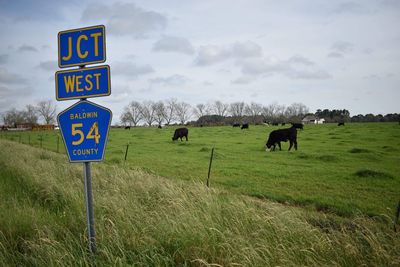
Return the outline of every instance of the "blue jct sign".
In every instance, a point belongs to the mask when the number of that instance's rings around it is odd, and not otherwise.
[[[80,162],[101,161],[103,160],[105,147],[108,139],[108,133],[111,121],[112,115],[111,111],[106,108],[88,101],[84,100],[75,104],[58,115],[58,122],[70,162]]]
[[[81,66],[86,64],[99,63],[105,62],[106,58],[105,39],[105,27],[102,25],[90,27],[58,32],[58,42],[59,50],[58,61],[59,67]]]
[[[101,66],[88,68],[84,68],[72,70],[59,71],[55,73],[56,89],[56,99],[60,101],[60,100],[64,100],[82,98],[96,97],[101,96],[106,96],[110,95],[111,91],[110,76],[110,69],[108,65],[104,65],[106,66]]]

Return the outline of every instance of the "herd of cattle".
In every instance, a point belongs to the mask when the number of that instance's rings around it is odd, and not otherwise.
[[[295,150],[297,150],[297,129],[303,130],[303,123],[291,123],[292,126],[290,128],[274,130],[270,133],[266,145],[266,150],[270,149],[270,151],[275,151],[277,145],[281,151],[281,142],[285,142],[289,141],[289,152],[294,145]],[[187,127],[183,127],[175,130],[174,134],[171,141],[175,141],[179,139],[182,141],[182,138],[186,138],[186,141],[188,141],[188,135],[189,131]],[[242,129],[249,129],[249,124],[247,123],[241,125],[236,123],[231,126],[235,127],[239,127]],[[337,126],[344,126],[344,122],[339,122]],[[125,129],[130,129],[130,126],[126,126]],[[272,123],[272,125],[279,125],[276,123]],[[282,125],[286,125],[283,122]],[[161,126],[157,127],[161,129]]]
[[[292,127],[285,129],[280,129],[272,131],[270,134],[266,144],[266,148],[274,152],[277,144],[281,151],[281,142],[285,142],[290,141],[289,152],[294,145],[295,150],[297,150],[297,129],[303,130],[303,124],[299,123],[292,123]],[[185,127],[179,128],[175,130],[172,140],[173,141],[180,139],[182,142],[182,138],[186,137],[186,141],[188,141],[188,134],[189,130]],[[240,124],[233,124],[233,127],[239,127],[242,129],[248,129],[250,125],[246,124],[242,124],[240,127]]]

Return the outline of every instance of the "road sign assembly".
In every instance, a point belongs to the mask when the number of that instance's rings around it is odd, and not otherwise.
[[[55,76],[56,88],[56,98],[58,101],[75,99],[81,99],[79,101],[59,114],[57,118],[67,153],[70,162],[83,162],[83,167],[88,230],[89,249],[91,253],[96,253],[96,248],[91,175],[90,166],[90,162],[103,160],[112,116],[111,110],[86,100],[86,98],[103,96],[107,96],[111,94],[110,72],[110,67],[106,65],[86,68],[85,65],[106,62],[105,28],[103,25],[88,27],[58,32],[58,64],[60,68],[79,66],[78,68],[60,71],[56,72]]]

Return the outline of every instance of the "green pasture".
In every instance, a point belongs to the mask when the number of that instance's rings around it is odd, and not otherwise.
[[[371,216],[387,216],[392,217],[400,197],[400,126],[396,123],[352,123],[340,128],[336,124],[314,125],[306,125],[304,131],[298,131],[298,150],[287,151],[289,143],[282,143],[282,151],[266,152],[264,145],[269,134],[272,130],[289,126],[252,126],[247,130],[225,126],[217,127],[189,127],[189,141],[171,141],[175,127],[166,127],[162,129],[143,127],[131,128],[131,130],[119,129],[111,129],[104,163],[112,165],[117,164],[132,169],[138,169],[172,179],[193,180],[206,184],[211,148],[215,148],[210,181],[211,187],[223,188],[233,193],[242,194],[264,199],[268,199],[292,205],[299,205],[344,216],[352,216],[359,213]],[[1,137],[57,152],[57,142],[59,142],[58,152],[66,153],[58,132],[10,132],[1,134]],[[124,158],[128,143],[129,147],[126,162]]]

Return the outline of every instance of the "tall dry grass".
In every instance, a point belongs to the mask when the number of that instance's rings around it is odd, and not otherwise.
[[[94,206],[98,251],[93,258],[87,253],[86,226],[82,175],[82,164],[69,164],[65,156],[6,141],[0,139],[0,255],[0,266],[91,266],[95,264],[99,266],[282,266],[400,266],[400,235],[392,231],[390,225],[377,219],[358,216],[351,219],[238,195],[222,190],[208,189],[201,183],[175,181],[155,176],[138,169],[130,169],[120,165],[92,164]]]

